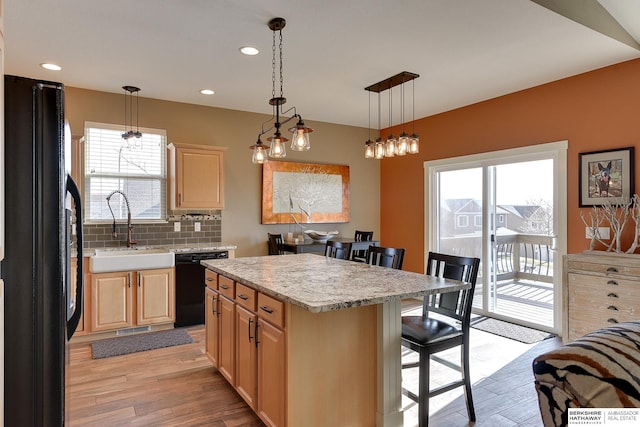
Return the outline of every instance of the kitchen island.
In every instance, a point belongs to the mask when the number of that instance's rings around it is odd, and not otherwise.
[[[211,312],[218,314],[231,312],[230,301],[237,301],[236,320],[222,336],[231,334],[236,338],[219,341],[219,356],[210,356],[220,371],[267,425],[294,426],[354,425],[359,426],[402,426],[401,395],[401,299],[463,289],[469,286],[460,282],[435,278],[424,275],[310,254],[300,254],[201,261],[208,270],[208,291],[213,293],[213,305],[207,304]],[[281,334],[279,358],[261,353],[261,343],[267,349],[275,349],[274,334],[263,336],[274,324]],[[258,367],[254,394],[246,379],[247,358]],[[248,339],[258,348],[255,362],[245,354],[251,349],[242,343]],[[243,321],[246,312],[253,315],[247,303],[255,298],[255,320]],[[266,381],[280,381],[280,386],[265,386]],[[224,362],[233,357],[238,363]],[[274,409],[268,405],[283,405]]]

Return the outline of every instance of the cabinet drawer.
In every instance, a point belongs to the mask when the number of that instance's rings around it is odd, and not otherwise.
[[[218,275],[218,289],[221,294],[224,295],[233,300],[235,297],[235,285],[234,281],[222,275]]]
[[[210,288],[216,290],[218,289],[218,285],[217,274],[211,270],[205,269],[205,285]]]
[[[640,276],[640,266],[634,265],[623,265],[620,263],[617,264],[603,260],[603,262],[587,262],[583,260],[571,259],[567,263],[569,271],[573,271],[590,272],[598,274],[606,275],[631,276],[636,277]]]
[[[258,292],[258,316],[281,328],[284,328],[284,303],[266,295]]]
[[[236,285],[236,303],[244,307],[253,312],[256,312],[257,292],[253,289],[238,283]]]

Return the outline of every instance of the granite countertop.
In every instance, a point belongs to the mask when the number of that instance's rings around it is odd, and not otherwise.
[[[407,298],[439,293],[445,288],[449,291],[464,289],[470,286],[460,282],[440,279],[421,274],[321,256],[313,254],[298,254],[277,256],[248,257],[223,260],[205,260],[200,263],[214,271],[275,298],[294,304],[308,311],[316,313],[352,307],[384,303],[393,299]]]
[[[226,250],[233,250],[237,249],[237,245],[232,245],[220,243],[190,243],[192,244],[168,245],[157,245],[133,246],[130,250],[159,249],[166,248],[168,251],[176,253],[191,253],[215,251]],[[115,247],[111,248],[98,248],[84,249],[83,254],[86,258],[95,255],[96,249],[107,251],[112,250],[126,250],[126,247]],[[75,256],[75,250],[72,251],[72,256]]]

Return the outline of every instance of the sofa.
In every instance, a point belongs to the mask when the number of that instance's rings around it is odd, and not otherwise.
[[[570,343],[536,357],[533,362],[533,370],[541,415],[545,427],[554,426],[567,426],[568,408],[607,408],[640,407],[640,321],[616,324],[590,333]]]

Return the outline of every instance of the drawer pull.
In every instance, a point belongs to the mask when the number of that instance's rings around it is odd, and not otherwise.
[[[613,285],[617,286],[618,284],[618,282],[614,280],[610,280],[606,283],[609,285]]]
[[[619,296],[615,293],[612,292],[607,295],[607,296],[611,298],[619,298]]]
[[[272,314],[274,312],[273,309],[272,309],[267,306],[260,306],[260,310],[261,309],[266,312],[270,314]]]
[[[608,310],[617,311],[619,311],[618,308],[612,305],[611,305],[607,307]]]
[[[207,276],[206,281],[209,282],[213,281],[213,278],[209,277],[208,278]]]
[[[616,319],[610,318],[606,321],[609,323],[618,323],[618,321]]]
[[[249,299],[249,297],[243,294],[238,294],[237,297],[245,301]]]
[[[606,271],[609,273],[618,273],[618,269],[615,267],[608,267]]]
[[[218,285],[223,289],[226,290],[230,288],[226,285],[222,284]]]

